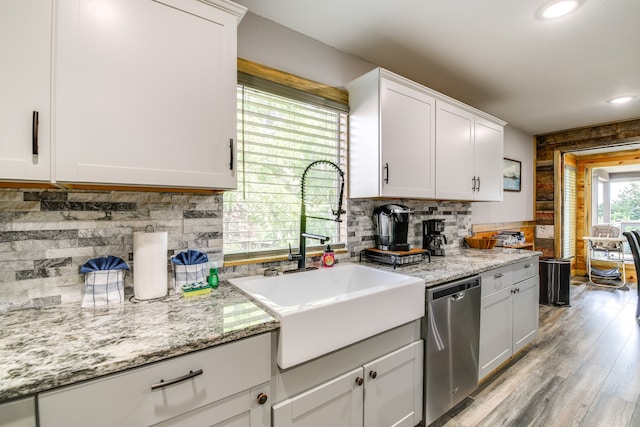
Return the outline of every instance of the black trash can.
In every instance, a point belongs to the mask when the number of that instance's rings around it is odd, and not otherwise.
[[[570,282],[571,260],[565,259],[541,258],[539,262],[539,273],[540,277],[539,296],[539,302],[542,304],[547,304],[565,306],[570,306]]]

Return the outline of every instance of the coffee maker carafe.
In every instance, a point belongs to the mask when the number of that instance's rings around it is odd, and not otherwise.
[[[446,236],[443,234],[445,226],[445,219],[431,219],[423,221],[423,249],[427,249],[434,256],[445,256],[445,251],[444,246],[447,242]]]
[[[396,204],[389,204],[375,208],[373,214],[373,218],[376,228],[376,233],[375,237],[377,249],[395,251],[410,251],[410,246],[408,239],[409,217],[410,211],[408,207]]]

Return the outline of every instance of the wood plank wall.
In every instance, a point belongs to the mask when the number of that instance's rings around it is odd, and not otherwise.
[[[640,142],[640,118],[631,120],[539,135],[535,137],[536,145],[536,226],[552,226],[555,230],[553,238],[541,238],[536,236],[535,245],[536,249],[542,251],[544,256],[555,257],[562,256],[558,252],[557,245],[559,238],[560,226],[556,218],[555,201],[558,191],[555,183],[560,181],[556,174],[559,174],[559,160],[562,153],[580,150],[607,147],[621,147],[628,144]]]
[[[485,238],[490,238],[494,235],[502,231],[520,231],[524,232],[526,243],[533,245],[525,248],[533,250],[535,249],[534,241],[535,227],[535,222],[531,221],[522,221],[520,222],[510,222],[486,224],[476,224],[472,225],[472,232],[474,237]]]

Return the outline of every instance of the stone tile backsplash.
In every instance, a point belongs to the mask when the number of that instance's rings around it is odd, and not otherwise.
[[[143,231],[148,224],[154,226],[155,231],[168,231],[168,277],[170,277],[169,257],[184,249],[198,249],[208,254],[211,262],[223,265],[223,209],[222,194],[208,195],[181,193],[109,191],[17,189],[0,189],[0,311],[55,305],[65,302],[81,302],[84,277],[79,272],[80,267],[91,258],[110,255],[122,257],[133,270],[133,231]],[[432,218],[446,218],[445,234],[452,248],[458,246],[463,237],[471,234],[471,204],[466,202],[441,202],[410,200],[386,200],[352,199],[347,202],[347,253],[336,255],[339,261],[357,260],[362,249],[373,246],[375,232],[371,215],[375,207],[387,203],[399,203],[412,208],[410,242],[416,246],[421,247],[422,220]],[[284,269],[293,268],[291,261],[249,264],[221,269],[221,274],[256,274],[269,267]],[[128,295],[132,293],[133,276],[130,272],[125,279]]]

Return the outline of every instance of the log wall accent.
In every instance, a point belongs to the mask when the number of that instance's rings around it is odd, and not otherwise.
[[[640,142],[640,118],[631,120],[545,134],[536,136],[536,218],[536,225],[555,226],[554,238],[541,238],[536,235],[535,248],[543,252],[543,256],[560,257],[555,240],[559,240],[560,226],[556,218],[555,205],[554,201],[560,192],[556,185],[560,183],[559,168],[558,161],[563,153],[588,149],[610,147],[621,147],[628,144]]]
[[[521,246],[519,248],[535,250],[534,238],[535,230],[535,222],[531,221],[522,221],[520,222],[509,222],[486,224],[476,224],[472,225],[472,232],[474,237],[483,238],[490,238],[494,235],[502,231],[519,231],[524,232],[526,245]]]

